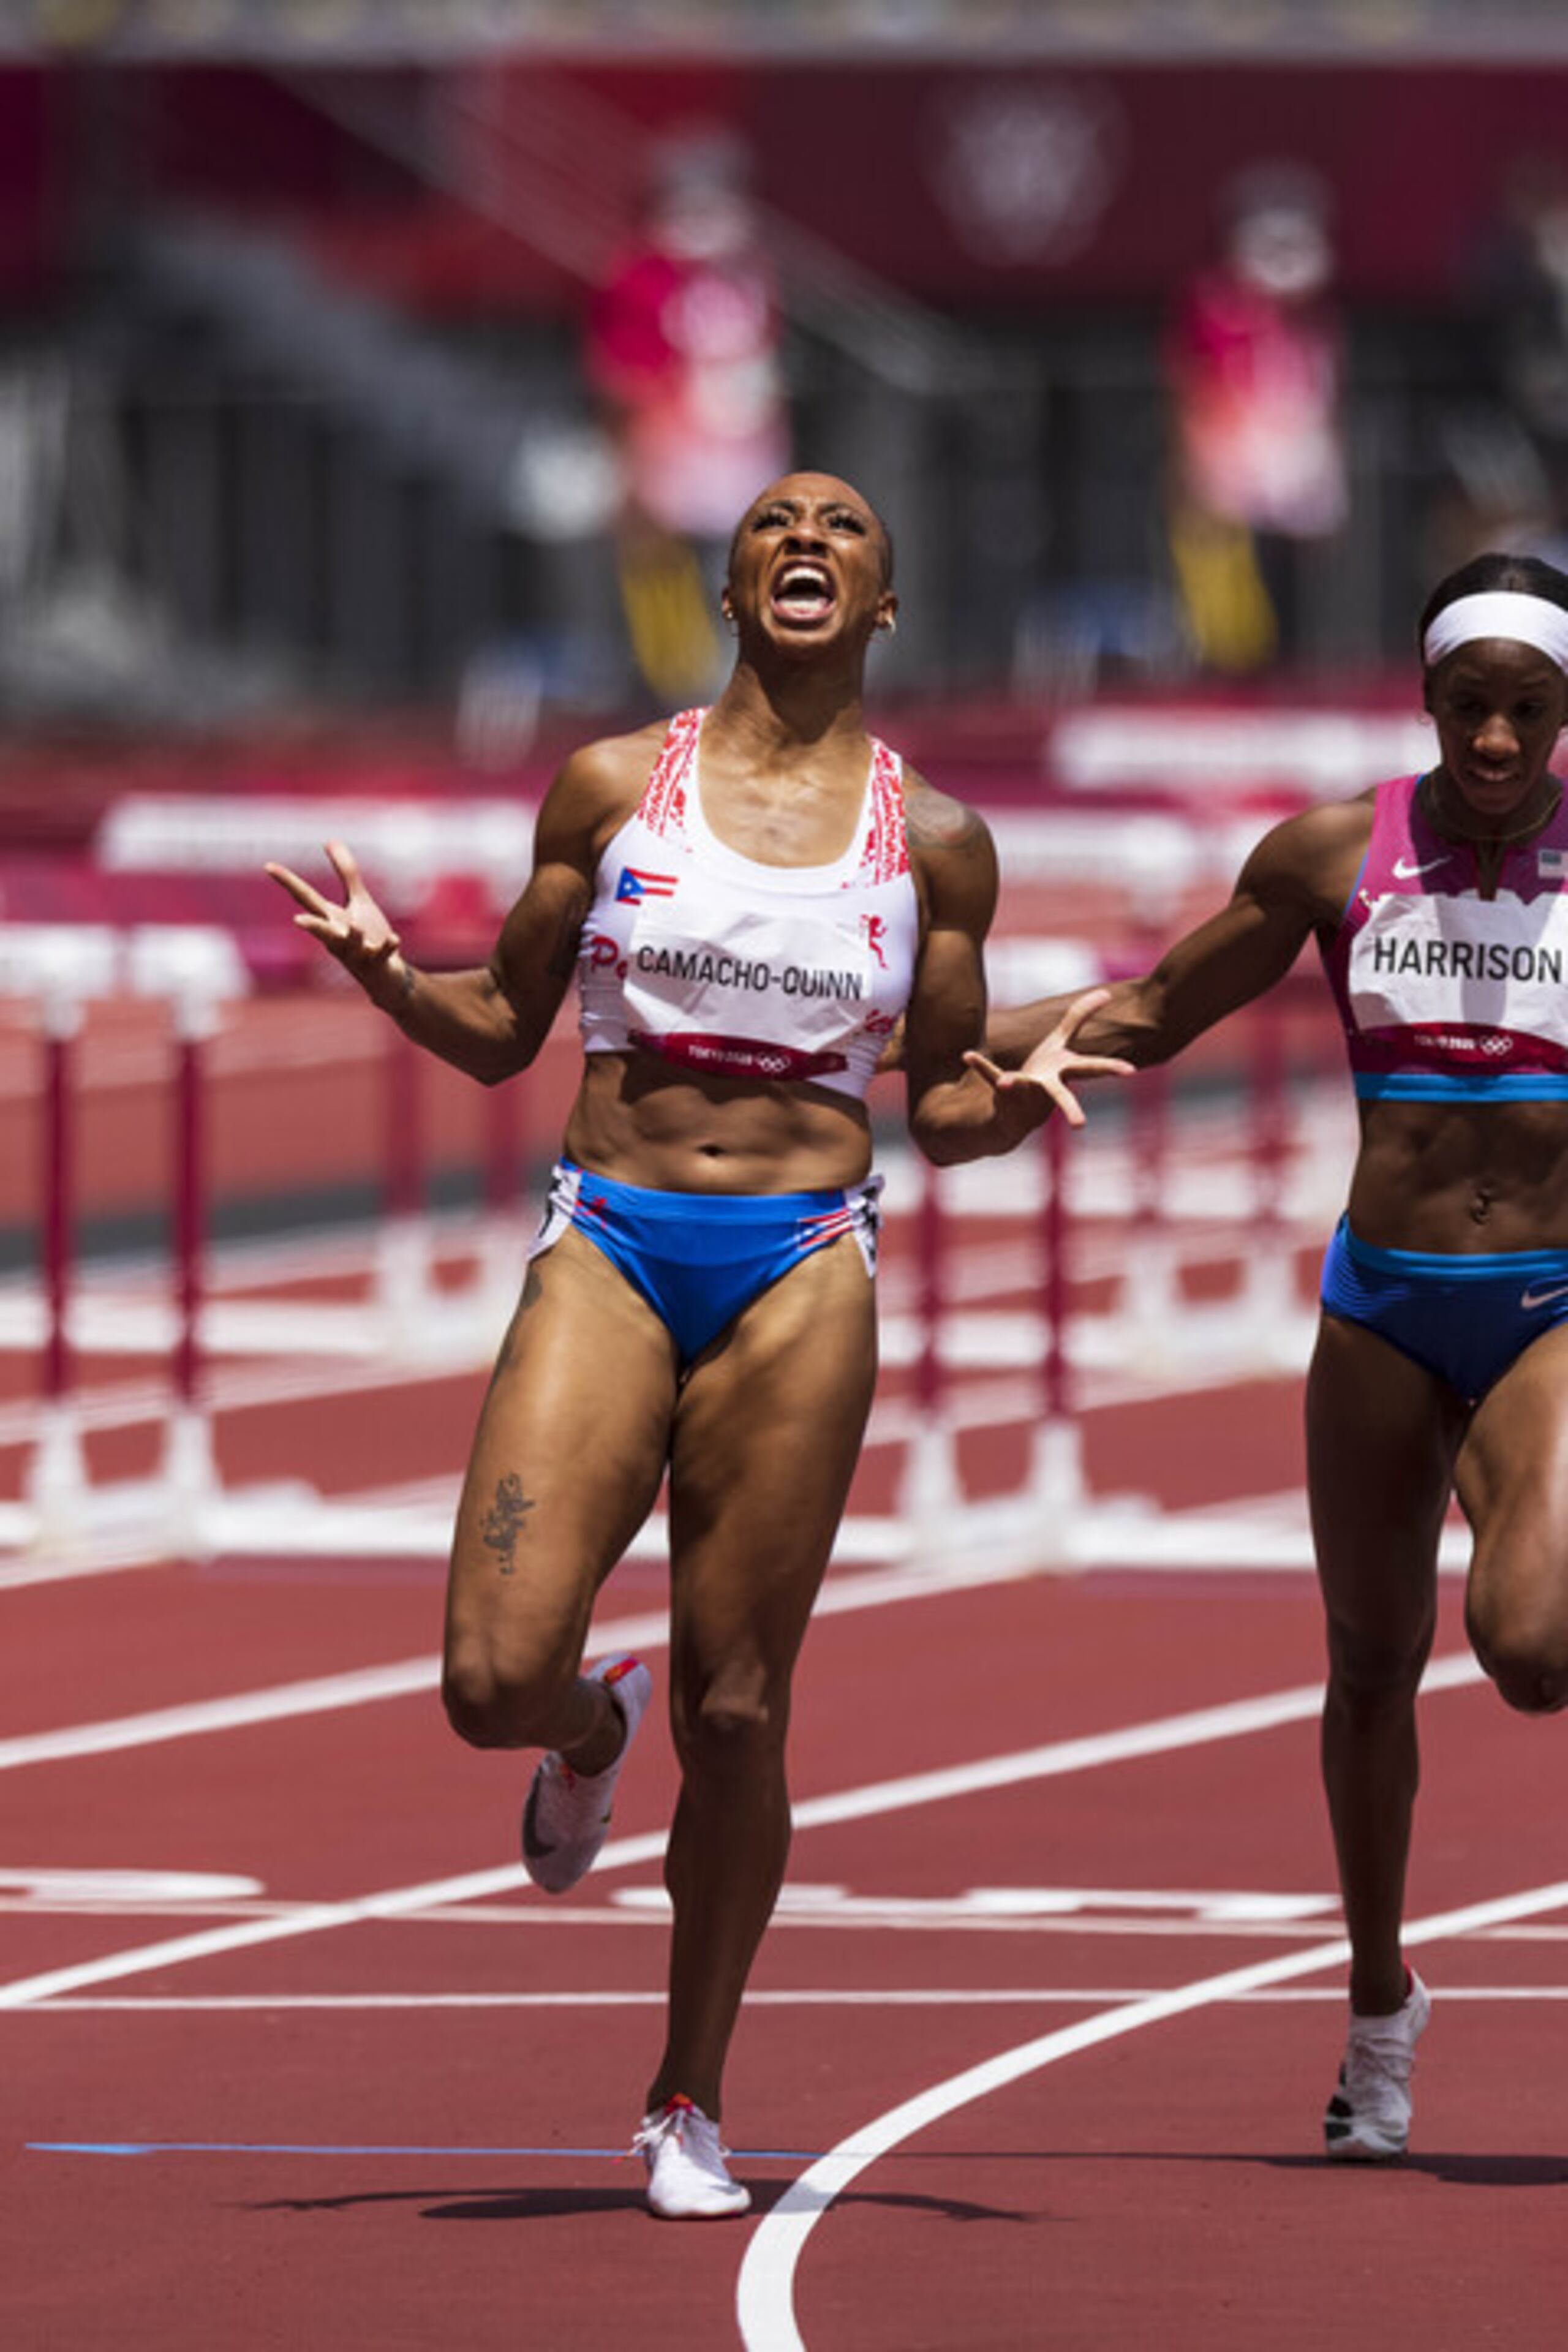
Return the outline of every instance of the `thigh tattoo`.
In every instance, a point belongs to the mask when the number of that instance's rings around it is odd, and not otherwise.
[[[516,1543],[526,1516],[534,1507],[534,1499],[524,1496],[521,1477],[515,1473],[505,1473],[498,1482],[494,1500],[482,1524],[483,1543],[497,1555],[500,1574],[509,1577],[516,1572]]]

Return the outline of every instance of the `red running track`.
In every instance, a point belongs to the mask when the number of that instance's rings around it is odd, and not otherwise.
[[[276,2346],[552,2352],[736,2346],[744,2264],[752,2345],[829,2352],[1064,2352],[1152,2345],[1235,2352],[1345,2341],[1436,2352],[1557,2342],[1568,2158],[1558,2083],[1568,1894],[1544,1802],[1551,1727],[1520,1721],[1468,1680],[1430,1695],[1412,1917],[1519,1899],[1521,1915],[1423,1948],[1437,2010],[1419,2065],[1415,2154],[1400,2170],[1342,2173],[1319,2160],[1318,2116],[1339,2056],[1339,1969],[1139,2025],[961,2104],[858,2170],[809,2232],[781,2290],[773,2208],[818,2156],[870,2147],[877,2118],[987,2058],[1226,1970],[1327,1949],[1337,1929],[1310,1706],[1321,1642],[1311,1590],[1299,1575],[1105,1572],[910,1590],[872,1572],[837,1569],[803,1664],[793,1741],[798,1829],[786,1905],[765,1947],[733,2055],[726,2125],[757,2209],[746,2222],[671,2229],[648,2218],[626,2147],[657,2046],[664,1939],[656,1858],[674,1786],[668,1737],[654,1717],[624,1782],[605,1864],[563,1906],[513,1883],[520,1759],[469,1753],[447,1734],[429,1685],[440,1610],[434,1567],[217,1561],[0,1591],[0,2078],[5,2083],[0,2286],[7,2352],[257,2352]],[[1296,1475],[1296,1387],[1276,1382],[1090,1415],[1091,1478],[1184,1501],[1271,1491]],[[404,1695],[149,1738],[146,1712],[406,1664]],[[377,1413],[384,1459],[459,1407],[450,1386],[387,1391]],[[223,1874],[242,1886],[154,1905],[146,1883],[40,1882],[44,1871]],[[326,1479],[320,1410],[275,1408],[258,1446]],[[628,1562],[606,1595],[605,1628],[660,1611],[661,1571]],[[1141,1754],[1113,1735],[1283,1692],[1275,1717],[1145,1732]],[[110,1722],[96,1752],[42,1755],[23,1739]],[[1450,1584],[1439,1653],[1463,1647]],[[885,1785],[940,1771],[946,1793]]]

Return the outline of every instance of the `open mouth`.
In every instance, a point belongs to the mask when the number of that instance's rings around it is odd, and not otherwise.
[[[795,559],[783,567],[773,583],[770,599],[773,611],[783,618],[795,624],[807,625],[823,621],[835,608],[837,594],[831,576],[825,566]]]

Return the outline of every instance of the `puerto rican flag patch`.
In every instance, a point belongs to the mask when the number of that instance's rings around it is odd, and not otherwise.
[[[616,892],[616,903],[637,903],[647,898],[670,898],[676,893],[678,877],[627,866],[621,870]]]

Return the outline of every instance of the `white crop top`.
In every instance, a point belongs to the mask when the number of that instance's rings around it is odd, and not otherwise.
[[[842,857],[826,866],[776,866],[744,858],[714,837],[703,815],[697,758],[703,709],[674,718],[638,806],[605,847],[578,954],[582,1041],[586,1053],[646,1049],[690,1070],[729,1076],[810,1082],[862,1099],[886,1041],[909,1000],[919,946],[919,909],[905,835],[900,760],[877,741],[857,834]]]

